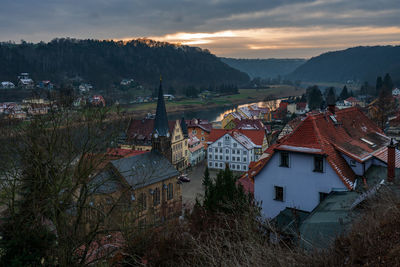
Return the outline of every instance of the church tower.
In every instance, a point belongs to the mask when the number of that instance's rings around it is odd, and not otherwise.
[[[166,110],[164,99],[164,96],[162,88],[162,80],[160,76],[160,84],[158,93],[158,97],[154,127],[152,134],[152,150],[157,151],[162,154],[172,163],[171,135],[169,132],[168,120]]]

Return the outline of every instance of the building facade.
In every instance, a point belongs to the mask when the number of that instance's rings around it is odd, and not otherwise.
[[[210,139],[208,143],[207,152],[207,167],[214,169],[224,169],[228,165],[231,170],[243,172],[248,170],[250,162],[259,160],[264,150],[269,146],[266,137],[265,130],[233,130],[213,129],[210,135]]]
[[[271,218],[276,217],[283,209],[292,208],[307,212],[311,212],[329,193],[339,191],[352,191],[359,182],[367,185],[372,182],[365,179],[365,174],[371,166],[387,166],[388,145],[391,140],[370,120],[356,107],[346,109],[337,110],[333,113],[329,111],[308,115],[292,132],[266,151],[266,157],[262,159],[262,164],[256,169],[252,169],[241,178],[247,178],[254,182],[254,194],[256,199],[262,202],[262,211],[264,216]],[[396,150],[396,169],[400,166],[400,153]]]

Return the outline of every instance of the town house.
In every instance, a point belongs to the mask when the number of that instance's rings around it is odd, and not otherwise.
[[[266,136],[266,132],[264,129],[256,130],[240,130],[236,129],[232,130],[218,129],[213,129],[210,134],[208,143],[207,156],[207,167],[215,169],[224,169],[227,164],[233,171],[247,171],[250,162],[259,160],[263,152],[268,146],[268,142]]]
[[[262,211],[264,216],[272,218],[278,215],[283,209],[290,208],[310,212],[331,192],[352,191],[360,183],[366,185],[371,183],[365,174],[371,166],[387,166],[388,147],[390,139],[357,107],[340,110],[333,108],[322,113],[310,114],[288,135],[281,139],[266,151],[266,157],[248,171],[241,179],[246,180],[245,185],[249,191],[254,191],[255,198],[262,202]],[[396,149],[396,168],[400,167],[400,154]],[[254,188],[249,187],[249,180],[253,184]]]

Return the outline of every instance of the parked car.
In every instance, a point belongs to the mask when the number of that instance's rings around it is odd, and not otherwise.
[[[178,178],[179,181],[184,182],[190,182],[190,178],[187,177],[187,174],[181,174]]]

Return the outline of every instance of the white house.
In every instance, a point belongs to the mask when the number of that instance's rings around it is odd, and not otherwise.
[[[206,152],[205,151],[204,146],[196,136],[197,135],[191,134],[189,134],[188,148],[189,152],[189,162],[191,166],[194,166],[205,159]]]
[[[362,111],[356,107],[346,109],[336,110],[334,114],[329,111],[317,114],[309,114],[292,133],[286,136],[276,144],[267,149],[268,156],[262,159],[258,165],[250,169],[248,173],[242,176],[241,180],[252,181],[254,194],[257,201],[262,201],[262,212],[265,217],[273,218],[286,208],[294,208],[302,211],[311,212],[331,191],[352,191],[358,183],[370,184],[372,181],[360,179],[372,165],[386,166],[387,164],[389,138],[370,120],[366,117]],[[396,149],[396,168],[400,167],[400,152]]]
[[[9,81],[3,81],[2,83],[1,81],[1,85],[0,88],[5,89],[11,89],[15,88],[15,87],[14,83],[13,83]]]
[[[224,169],[227,163],[230,169],[236,171],[247,171],[250,162],[258,160],[268,145],[264,129],[256,130],[238,130],[212,129],[208,140],[207,161],[208,167],[214,169]]]

